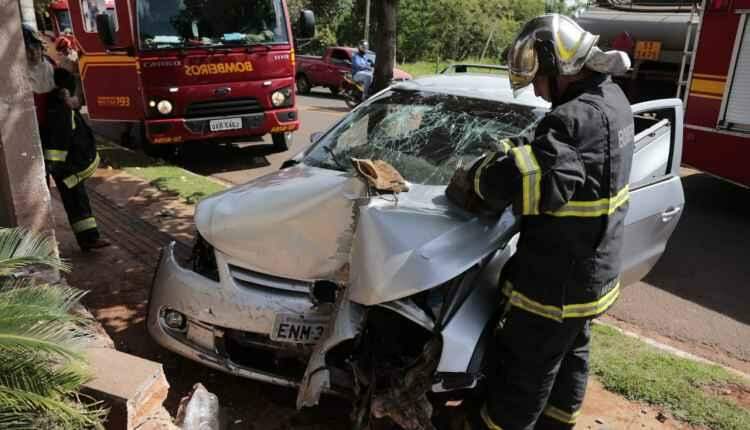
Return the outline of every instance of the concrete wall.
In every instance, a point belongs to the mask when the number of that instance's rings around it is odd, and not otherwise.
[[[51,205],[50,194],[45,181],[44,165],[31,87],[27,80],[27,65],[21,29],[21,20],[18,0],[0,0],[0,71],[0,226],[21,226],[37,231],[53,234],[51,218]]]

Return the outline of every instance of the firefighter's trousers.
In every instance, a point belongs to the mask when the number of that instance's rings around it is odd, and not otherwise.
[[[70,224],[78,243],[81,248],[85,249],[89,243],[95,242],[100,237],[96,222],[91,209],[89,200],[84,181],[79,182],[75,187],[69,188],[65,185],[62,176],[52,175],[59,193]]]
[[[569,319],[559,322],[532,314],[517,308],[512,308],[497,341],[497,365],[489,380],[487,401],[481,411],[480,426],[493,430],[526,430],[573,429],[585,395],[589,363],[590,319]]]

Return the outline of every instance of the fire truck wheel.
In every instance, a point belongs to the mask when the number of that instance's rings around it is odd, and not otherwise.
[[[330,92],[335,96],[338,96],[340,92],[340,88],[339,87],[335,87],[331,86],[333,87],[329,87]]]
[[[288,150],[291,142],[291,133],[273,133],[272,136],[273,147],[276,152],[284,152]]]
[[[298,94],[309,94],[311,90],[311,86],[309,81],[304,74],[299,74],[296,78],[296,85]]]

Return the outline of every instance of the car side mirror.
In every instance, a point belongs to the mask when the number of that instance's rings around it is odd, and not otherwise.
[[[315,132],[310,135],[310,143],[316,143],[322,137],[323,133],[324,132]]]
[[[105,46],[106,47],[110,47],[116,45],[116,34],[114,28],[114,20],[109,14],[103,13],[96,16],[96,21],[98,34],[100,39]]]
[[[315,35],[315,18],[314,13],[310,10],[302,10],[298,21],[299,37],[301,39],[312,39]]]

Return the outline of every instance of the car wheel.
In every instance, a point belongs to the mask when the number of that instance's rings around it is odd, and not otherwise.
[[[330,92],[335,96],[338,96],[340,92],[340,88],[336,87],[329,87]]]
[[[311,89],[311,86],[309,81],[304,74],[300,74],[296,76],[296,81],[297,93],[300,94],[309,94]]]
[[[273,133],[272,136],[273,147],[276,152],[284,152],[288,150],[291,142],[291,138],[292,134],[289,132],[284,133]]]

